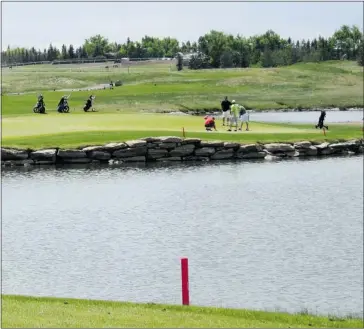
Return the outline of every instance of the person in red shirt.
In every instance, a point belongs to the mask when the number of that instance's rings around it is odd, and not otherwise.
[[[215,118],[214,117],[206,116],[204,117],[205,121],[205,125],[206,131],[211,131],[213,127],[215,131],[217,131],[215,122]]]

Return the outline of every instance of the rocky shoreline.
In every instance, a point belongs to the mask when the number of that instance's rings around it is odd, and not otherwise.
[[[33,150],[27,149],[1,148],[1,161],[2,167],[41,165],[76,164],[99,164],[103,163],[116,164],[141,162],[186,161],[241,160],[266,159],[264,160],[287,159],[297,157],[321,157],[333,155],[348,155],[363,154],[364,146],[364,139],[357,139],[345,141],[325,142],[303,141],[292,143],[242,144],[233,142],[211,141],[203,141],[197,138],[183,138],[171,136],[172,137],[150,137],[125,142],[111,143],[104,145],[82,147],[75,149],[68,149],[56,148]]]

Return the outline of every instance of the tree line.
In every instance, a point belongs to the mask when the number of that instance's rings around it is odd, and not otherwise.
[[[214,30],[198,38],[196,42],[189,41],[180,43],[176,38],[157,38],[149,36],[143,37],[141,41],[132,41],[129,37],[125,43],[110,42],[105,36],[97,35],[87,38],[82,46],[64,45],[60,49],[50,44],[48,49],[9,48],[1,53],[3,64],[10,65],[49,61],[86,60],[105,61],[109,59],[116,60],[127,57],[131,60],[136,59],[161,58],[172,58],[176,57],[182,60],[188,55],[187,65],[192,69],[210,68],[247,67],[251,66],[270,67],[289,65],[299,62],[315,62],[340,59],[357,60],[360,66],[364,63],[363,52],[364,39],[363,34],[357,26],[343,25],[329,38],[320,37],[312,39],[294,41],[290,37],[286,39],[271,30],[261,35],[246,37],[239,35],[235,36]]]

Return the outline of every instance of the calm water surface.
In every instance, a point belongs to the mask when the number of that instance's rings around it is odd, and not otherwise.
[[[261,112],[263,113],[256,112],[250,114],[250,120],[253,121],[276,122],[291,123],[309,123],[316,124],[320,115],[319,110],[314,112]],[[325,122],[328,123],[334,123],[357,122],[362,122],[364,115],[363,111],[327,111]]]
[[[101,299],[143,302],[181,303],[179,257],[188,256],[190,261],[190,282],[191,300],[192,304],[270,310],[278,309],[293,312],[307,308],[312,312],[326,314],[363,314],[363,157],[321,159],[319,160],[297,160],[274,163],[261,162],[237,163],[228,162],[200,165],[174,165],[120,168],[95,169],[80,167],[68,169],[5,170],[2,175],[2,250],[3,264],[2,281],[4,293]]]

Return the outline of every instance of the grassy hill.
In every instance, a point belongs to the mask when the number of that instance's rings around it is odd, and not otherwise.
[[[301,63],[286,67],[266,69],[259,68],[202,70],[197,71],[185,70],[177,72],[173,63],[168,61],[160,63],[142,64],[124,67],[106,69],[104,64],[42,65],[19,67],[3,70],[3,115],[20,114],[29,113],[36,100],[36,93],[44,93],[48,110],[54,110],[59,99],[64,93],[68,94],[73,90],[70,102],[71,107],[79,111],[91,91],[77,91],[82,88],[90,88],[121,79],[124,85],[113,90],[102,90],[92,91],[96,96],[95,106],[100,111],[107,112],[124,111],[141,111],[158,112],[168,110],[209,109],[219,108],[221,99],[226,95],[250,108],[261,109],[280,108],[342,107],[363,106],[363,67],[359,67],[356,62],[338,61],[315,63]],[[22,93],[29,92],[31,94],[15,95],[5,95],[9,93]]]

